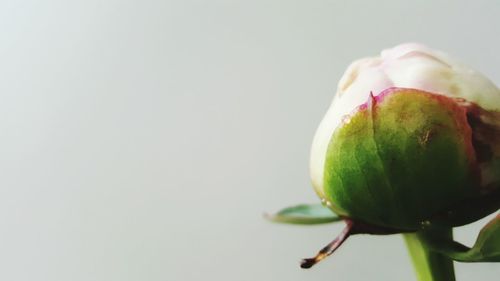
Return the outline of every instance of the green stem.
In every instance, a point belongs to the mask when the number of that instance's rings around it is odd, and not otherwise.
[[[405,241],[413,263],[417,275],[418,281],[455,281],[454,267],[452,260],[438,253],[432,251],[424,244],[425,237],[429,235],[438,235],[452,238],[452,228],[444,229],[422,232],[404,234]]]

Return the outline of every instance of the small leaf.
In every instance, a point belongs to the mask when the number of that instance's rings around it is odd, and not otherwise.
[[[431,249],[444,255],[454,260],[464,262],[500,262],[500,213],[482,229],[472,249],[455,241],[438,238],[427,239],[427,243]]]
[[[277,213],[273,215],[265,215],[265,217],[274,222],[282,223],[308,225],[321,224],[336,222],[342,220],[342,218],[338,216],[332,211],[328,208],[320,204],[303,204],[294,206],[283,209]]]

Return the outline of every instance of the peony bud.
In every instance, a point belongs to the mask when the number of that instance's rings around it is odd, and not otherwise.
[[[314,188],[325,204],[340,215],[378,226],[404,230],[417,229],[440,214],[454,212],[454,208],[473,198],[477,198],[500,187],[500,90],[490,81],[479,73],[455,61],[445,54],[417,44],[405,44],[382,52],[380,57],[362,59],[351,64],[339,83],[337,93],[314,137],[311,154],[311,177]]]

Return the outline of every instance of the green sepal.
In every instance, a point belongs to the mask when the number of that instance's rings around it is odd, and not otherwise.
[[[295,224],[306,225],[323,224],[337,222],[343,219],[337,215],[327,207],[320,204],[302,204],[294,206],[285,208],[273,215],[265,215],[265,217],[271,221],[280,223]]]
[[[350,218],[371,224],[393,228],[418,230],[443,211],[479,194],[479,186],[471,139],[471,130],[468,124],[466,111],[453,100],[446,97],[411,89],[391,88],[376,96],[370,96],[369,100],[346,118],[332,135],[328,148],[325,160],[323,184],[325,199],[335,208]],[[461,223],[466,219],[455,215],[455,220]]]
[[[496,212],[500,209],[500,183],[495,183],[484,188],[485,190],[479,196],[475,196],[466,199],[439,213],[433,217],[428,219],[432,225],[443,227],[453,227],[462,226],[471,223]]]
[[[463,262],[500,262],[500,214],[499,214],[485,226],[481,230],[472,248],[470,248],[458,242],[441,237],[427,236],[426,242],[431,249],[456,261]]]

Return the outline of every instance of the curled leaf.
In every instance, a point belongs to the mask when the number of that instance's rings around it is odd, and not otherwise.
[[[327,207],[320,204],[302,204],[282,209],[277,213],[272,215],[266,214],[265,217],[271,221],[281,223],[294,224],[307,225],[322,224],[336,222],[343,219],[337,215]]]
[[[443,239],[442,237],[428,237],[426,242],[431,249],[444,255],[456,261],[465,262],[500,262],[500,214],[499,214],[485,226],[481,230],[475,243],[471,248],[452,240]]]

